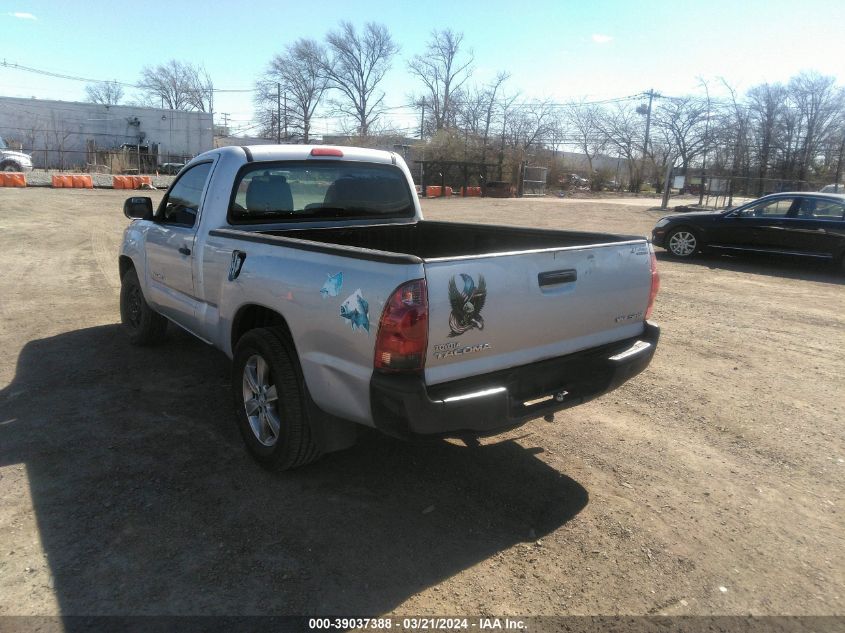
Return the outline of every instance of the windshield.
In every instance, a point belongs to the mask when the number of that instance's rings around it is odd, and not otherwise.
[[[233,223],[268,222],[330,218],[396,218],[413,217],[415,212],[413,198],[404,173],[396,166],[346,161],[299,161],[295,162],[254,163],[247,166],[236,180],[228,215]]]

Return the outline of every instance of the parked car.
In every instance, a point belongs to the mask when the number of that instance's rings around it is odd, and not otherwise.
[[[771,194],[729,210],[708,212],[693,212],[662,217],[652,231],[652,244],[666,249],[670,255],[680,258],[688,258],[703,250],[719,252],[739,252],[744,251],[794,255],[831,261],[845,267],[845,195],[800,192]]]
[[[166,162],[162,164],[159,168],[159,173],[163,175],[174,175],[178,174],[185,165],[185,163]]]
[[[132,343],[147,344],[161,340],[169,320],[233,357],[232,389],[239,428],[249,451],[260,462],[281,469],[302,465],[325,453],[352,445],[360,424],[400,437],[447,436],[466,438],[492,434],[591,399],[624,383],[650,364],[660,329],[648,321],[658,286],[655,256],[644,237],[430,221],[424,221],[408,167],[396,153],[356,148],[296,145],[218,148],[196,157],[182,170],[154,213],[150,197],[129,197],[123,212],[134,221],[127,227],[119,256],[122,320]]]
[[[834,193],[845,194],[845,184],[830,184],[823,187],[820,191],[820,193]]]
[[[22,152],[9,149],[4,140],[0,136],[0,171],[15,172],[29,172],[33,170],[31,156]]]

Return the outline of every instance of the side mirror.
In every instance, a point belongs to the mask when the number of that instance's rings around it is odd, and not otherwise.
[[[126,200],[123,208],[124,214],[127,218],[132,219],[153,220],[153,209],[151,197],[131,197]]]

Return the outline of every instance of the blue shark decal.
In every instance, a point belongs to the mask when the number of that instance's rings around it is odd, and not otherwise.
[[[343,284],[343,272],[339,272],[334,275],[328,275],[328,278],[320,290],[322,298],[338,296]]]
[[[353,330],[357,328],[361,328],[369,332],[369,320],[368,309],[369,305],[362,295],[361,289],[357,289],[354,293],[347,298],[340,306],[340,317],[348,320]]]

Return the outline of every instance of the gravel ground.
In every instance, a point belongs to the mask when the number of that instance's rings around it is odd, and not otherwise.
[[[842,430],[845,386],[843,276],[821,266],[786,260],[706,257],[685,264],[659,257],[663,284],[654,315],[664,331],[653,365],[633,381],[598,400],[467,448],[457,441],[409,444],[370,434],[355,447],[293,473],[271,474],[255,466],[240,447],[227,389],[229,364],[222,354],[175,330],[166,345],[152,349],[131,348],[119,327],[116,253],[125,220],[120,212],[124,191],[0,190],[0,504],[0,615],[21,614],[758,614],[845,614],[845,523],[842,519],[845,440]],[[560,199],[424,201],[428,218],[646,234],[661,213],[631,204]]]

